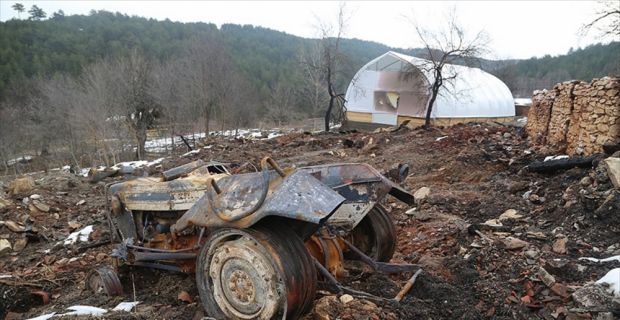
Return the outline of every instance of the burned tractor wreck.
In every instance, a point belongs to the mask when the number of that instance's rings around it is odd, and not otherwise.
[[[337,164],[281,169],[273,159],[267,157],[260,162],[260,170],[249,163],[242,165],[197,161],[164,172],[161,177],[147,177],[110,185],[107,189],[110,226],[118,247],[113,251],[114,267],[123,264],[155,268],[196,274],[197,286],[202,304],[209,316],[219,319],[297,319],[311,308],[319,282],[337,293],[365,294],[343,286],[337,281],[346,274],[344,259],[361,260],[377,271],[390,272],[417,271],[418,266],[389,264],[395,249],[396,237],[393,222],[379,202],[388,194],[408,204],[413,204],[413,196],[366,164]],[[122,293],[122,287],[113,268],[100,268],[91,274],[87,283],[93,290],[111,295]]]

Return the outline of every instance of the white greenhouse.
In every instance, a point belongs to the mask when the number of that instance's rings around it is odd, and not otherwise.
[[[423,124],[426,113],[427,103],[430,96],[429,88],[434,78],[432,71],[427,71],[430,61],[390,51],[369,62],[359,70],[353,78],[346,92],[346,118],[349,126],[374,126],[397,125],[408,119],[415,124]],[[499,79],[479,69],[456,65],[445,65],[443,73],[445,77],[456,75],[455,79],[444,83],[434,104],[431,115],[432,121],[439,125],[448,125],[467,122],[482,122],[489,121],[506,122],[515,116],[515,104],[509,88]]]

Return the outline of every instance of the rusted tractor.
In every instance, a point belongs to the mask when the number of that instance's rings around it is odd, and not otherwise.
[[[260,169],[250,173],[247,165],[239,166],[224,163],[196,161],[164,172],[162,177],[146,177],[112,185],[108,189],[110,208],[109,221],[118,244],[112,255],[119,263],[191,273],[195,272],[201,301],[208,315],[218,319],[297,319],[311,308],[319,279],[336,291],[341,292],[348,290],[337,281],[346,274],[343,264],[345,258],[362,260],[376,269],[388,272],[412,270],[406,266],[389,264],[395,248],[396,237],[392,220],[378,203],[387,193],[407,203],[413,203],[413,196],[366,164],[335,164],[282,170],[271,158],[264,158]],[[99,269],[89,281],[93,289],[112,294],[119,293],[120,281],[110,269]]]

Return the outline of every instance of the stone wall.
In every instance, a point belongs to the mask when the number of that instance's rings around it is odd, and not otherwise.
[[[614,143],[620,142],[620,79],[607,77],[600,79],[595,79],[590,83],[575,81],[570,81],[557,84],[550,90],[535,91],[532,100],[532,105],[529,111],[526,129],[531,143],[537,146],[545,146],[556,152],[572,155],[588,155],[602,151],[602,145],[609,142]]]

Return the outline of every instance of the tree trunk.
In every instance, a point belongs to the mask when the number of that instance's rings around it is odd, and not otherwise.
[[[438,88],[436,89],[434,85],[431,93],[431,97],[428,103],[425,119],[424,129],[425,128],[429,128],[431,123],[431,119],[432,109],[438,93]]]
[[[332,111],[335,98],[336,97],[332,96],[331,95],[329,105],[325,115],[325,131],[328,132],[330,131],[330,127],[331,113]]]
[[[433,107],[439,91],[443,84],[443,80],[442,71],[443,65],[435,66],[434,73],[435,79],[431,87],[431,96],[428,103],[426,115],[425,120],[424,128],[427,129],[429,128],[431,124],[430,120],[431,120],[432,109]]]
[[[146,158],[145,144],[146,140],[146,127],[141,125],[137,128],[136,133],[137,146],[136,149],[136,160],[142,160]]]

